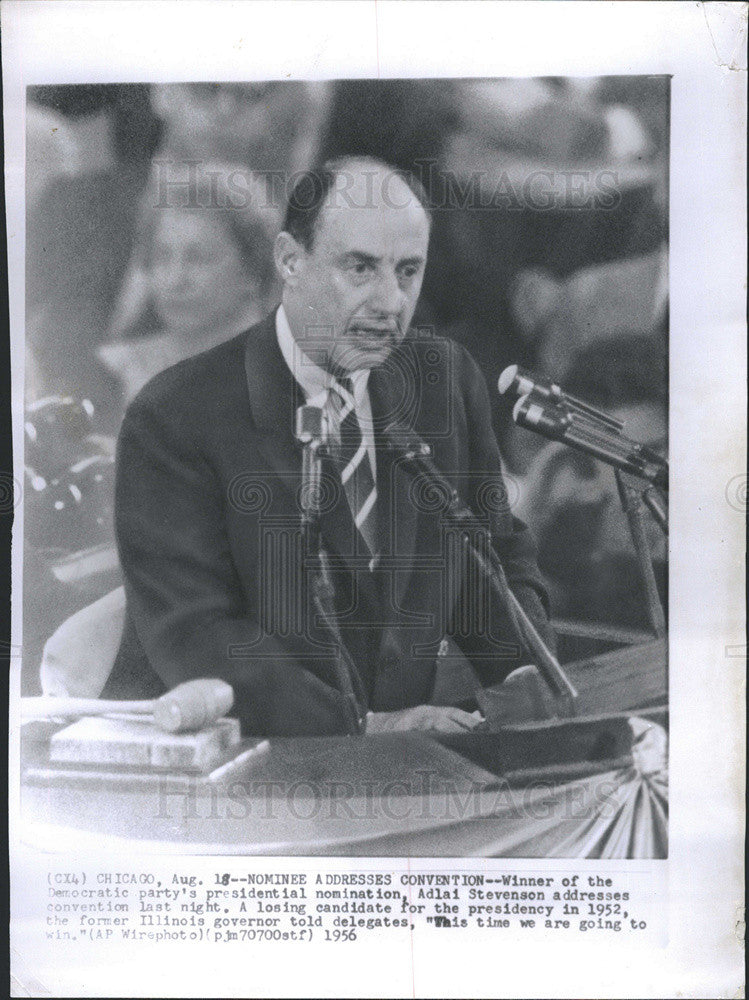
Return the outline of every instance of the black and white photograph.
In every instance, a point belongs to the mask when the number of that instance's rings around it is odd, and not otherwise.
[[[697,674],[682,602],[670,637],[675,573],[689,547],[669,512],[669,492],[684,496],[680,343],[687,341],[671,234],[689,218],[674,177],[679,79],[664,60],[658,70],[593,62],[581,71],[481,63],[382,71],[377,48],[377,73],[339,72],[228,72],[182,53],[178,72],[132,63],[132,71],[19,73],[12,98],[24,154],[11,189],[22,193],[23,252],[12,261],[14,564],[12,662],[12,818],[25,863],[46,866],[46,942],[212,944],[217,955],[246,942],[327,942],[343,950],[365,935],[443,932],[506,936],[544,927],[552,945],[637,935],[666,947],[667,864],[672,854],[670,733],[689,724],[671,697],[676,671]],[[746,511],[746,478],[736,451],[718,489],[731,519]],[[25,953],[14,996],[67,995],[40,979]],[[374,3],[373,17],[410,19],[431,5]],[[708,394],[721,371],[707,349],[692,376]],[[358,14],[370,4],[279,4],[293,21],[302,6]],[[720,645],[727,672],[740,664],[741,633]],[[217,4],[247,26],[252,5]],[[82,4],[94,14],[143,4]]]
[[[664,858],[667,852],[666,683],[668,240],[668,78],[634,77],[39,86],[27,91],[27,218],[24,701],[36,755],[26,774],[30,805],[43,800],[53,822],[83,824],[116,835],[232,844],[239,852]],[[248,809],[183,824],[169,782],[213,783]],[[271,781],[271,818],[253,817]]]

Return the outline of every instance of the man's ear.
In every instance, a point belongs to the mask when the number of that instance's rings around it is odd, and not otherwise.
[[[274,249],[275,266],[284,284],[293,286],[297,281],[303,268],[306,257],[304,249],[293,236],[285,231],[281,231],[276,238]]]

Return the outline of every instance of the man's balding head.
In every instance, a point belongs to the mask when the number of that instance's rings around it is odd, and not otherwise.
[[[295,337],[305,351],[333,370],[348,371],[380,365],[405,335],[417,303],[426,262],[430,223],[425,194],[413,179],[380,161],[361,158],[344,158],[302,175],[290,195],[284,229],[276,242],[276,263],[284,285],[284,305]]]
[[[380,202],[393,207],[403,206],[410,197],[415,198],[431,221],[428,199],[424,188],[415,177],[374,158],[362,157],[345,157],[327,162],[320,167],[305,172],[297,179],[289,196],[283,230],[294,236],[304,248],[311,251],[319,217],[325,207],[330,209],[375,207]]]

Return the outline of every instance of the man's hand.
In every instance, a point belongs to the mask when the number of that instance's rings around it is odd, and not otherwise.
[[[390,712],[369,713],[367,717],[366,734],[409,731],[435,731],[445,733],[454,733],[472,730],[484,721],[479,711],[469,713],[454,707],[445,707],[421,705],[411,708]]]

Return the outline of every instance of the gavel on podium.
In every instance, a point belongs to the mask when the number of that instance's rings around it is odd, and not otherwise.
[[[51,718],[60,717],[75,718],[87,716],[121,714],[150,717],[159,729],[172,733],[197,732],[226,715],[232,707],[234,700],[233,688],[227,683],[214,677],[185,682],[156,699],[127,701],[48,696],[21,698],[21,718]]]

